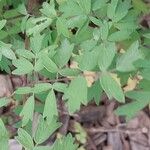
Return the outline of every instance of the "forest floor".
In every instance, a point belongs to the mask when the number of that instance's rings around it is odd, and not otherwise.
[[[115,101],[110,101],[105,97],[101,102],[101,103],[98,107],[94,102],[89,104],[88,106],[82,106],[80,111],[70,116],[64,106],[63,101],[59,101],[61,102],[58,106],[60,120],[62,124],[61,128],[51,137],[48,140],[45,144],[50,144],[59,133],[64,135],[70,132],[73,134],[77,142],[80,146],[80,150],[150,150],[150,108],[149,106],[141,111],[137,113],[137,115],[129,121],[127,122],[124,117],[120,117],[114,114],[114,110],[118,107],[118,103]],[[10,150],[22,150],[21,146],[17,144],[17,142],[13,139],[16,134],[16,130],[15,125],[20,119],[13,111],[14,107],[15,107],[15,103],[11,102],[13,103],[4,108],[0,109],[0,114],[2,118],[5,123],[8,130],[9,130],[11,139],[10,142]],[[0,97],[8,96],[9,97],[13,92],[15,88],[22,85],[23,83],[22,79],[18,77],[11,77],[7,75],[0,75]],[[150,28],[150,17],[148,16],[142,19],[141,25],[146,27],[149,26]]]
[[[77,141],[81,145],[80,149],[84,148],[86,150],[150,150],[150,110],[148,107],[138,113],[134,118],[127,122],[124,117],[120,117],[116,116],[113,112],[116,108],[118,104],[114,101],[109,101],[106,96],[105,96],[100,105],[101,106],[97,106],[94,102],[89,104],[88,106],[82,106],[80,111],[76,113],[71,116],[68,115],[67,111],[64,106],[63,101],[60,101],[60,104],[58,105],[60,120],[63,124],[61,128],[47,141],[47,144],[51,143],[58,133],[66,135],[69,131],[73,134]],[[11,78],[6,75],[0,75],[1,82],[0,83],[0,97],[5,96],[9,96],[13,90],[14,86],[22,84],[22,79],[15,77]],[[10,131],[12,139],[16,133],[16,129],[14,126],[19,119],[12,110],[13,110],[14,104],[9,105],[0,111],[2,117],[5,121],[7,125],[7,129]],[[10,150],[21,150],[21,147],[14,140],[10,140]]]

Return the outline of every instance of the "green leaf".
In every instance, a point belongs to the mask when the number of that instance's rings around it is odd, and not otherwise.
[[[143,81],[142,79],[138,85],[138,88],[146,91],[150,91],[150,80],[143,79]]]
[[[95,28],[93,31],[93,38],[96,42],[97,41],[101,38],[99,37],[104,38],[100,36],[103,36],[101,35],[102,31],[101,33],[100,29]],[[104,30],[104,32],[105,32],[105,31]],[[106,41],[106,40],[105,39],[105,41]]]
[[[30,87],[19,87],[15,92],[15,94],[27,94],[32,93],[32,88]]]
[[[131,22],[119,22],[114,25],[116,28],[122,31],[123,30],[133,31],[137,29],[138,28],[138,24],[136,22],[132,21],[133,22],[129,21]]]
[[[107,6],[107,2],[110,0],[96,0],[92,1],[92,10],[94,11],[105,8]]]
[[[89,18],[95,25],[99,26],[99,27],[103,25],[103,22],[99,19],[96,18],[92,16],[89,17]]]
[[[9,137],[8,132],[7,131],[2,120],[0,118],[0,149],[3,150],[7,150],[10,148],[8,147],[9,145],[8,141]]]
[[[31,62],[24,58],[20,58],[20,59],[15,60],[14,59],[13,64],[17,69],[16,69],[12,72],[13,74],[22,75],[30,73],[33,71],[33,64],[32,66]]]
[[[67,22],[64,18],[60,17],[57,19],[56,26],[58,34],[58,35],[62,35],[61,34],[68,38],[69,38],[69,31],[67,26]]]
[[[34,102],[35,104],[34,100],[34,96],[30,96],[27,100],[24,106],[23,107],[22,112],[21,110],[20,116],[23,117],[22,120],[22,126],[28,125],[27,124],[29,121],[30,119],[32,122],[34,110]]]
[[[57,91],[62,92],[64,93],[67,88],[67,84],[59,82],[55,82],[53,85],[53,89]]]
[[[49,122],[51,122],[54,116],[58,116],[58,113],[56,99],[55,94],[53,90],[51,90],[46,99],[44,108],[43,117],[45,118],[46,117]]]
[[[4,49],[4,46],[1,50],[2,54],[3,55],[7,58],[9,59],[13,59],[11,60],[16,59],[15,52],[14,54],[13,50],[10,49],[5,47]]]
[[[18,11],[16,10],[18,9],[10,9],[6,11],[5,11],[3,15],[4,18],[7,19],[14,18],[20,15]]]
[[[74,143],[75,141],[75,139],[70,135],[72,134],[68,134],[67,136],[60,139],[57,139],[56,141],[50,150],[66,150],[64,149],[69,150],[77,150],[78,146],[78,145]]]
[[[50,83],[38,83],[40,84],[35,84],[33,90],[34,93],[39,93],[50,90],[52,87]]]
[[[131,99],[137,100],[138,101],[149,100],[150,102],[150,92],[148,91],[130,91],[128,92],[124,95],[127,95],[125,96]]]
[[[150,80],[150,69],[143,69],[140,74],[144,79]]]
[[[115,13],[114,17],[113,18],[113,22],[117,22],[124,18],[127,14],[129,9],[130,9],[131,5],[131,1],[129,0],[127,1],[122,1],[124,2],[120,1]]]
[[[96,47],[93,51],[89,52],[85,52],[81,57],[81,62],[79,63],[79,67],[83,70],[91,70],[95,68],[98,62],[98,57],[99,49],[97,48]]]
[[[11,45],[10,44],[6,44],[1,41],[0,42],[0,51],[2,54],[3,55],[7,58],[9,59],[13,59],[11,60],[15,59],[16,59],[16,58],[15,54],[11,48]]]
[[[88,15],[90,13],[91,9],[91,0],[77,0],[78,5],[79,3],[80,8],[82,8],[82,9],[85,13],[86,14]]]
[[[104,20],[101,26],[100,31],[101,38],[102,40],[106,40],[108,36],[109,32],[109,25],[107,21],[105,20]]]
[[[137,42],[135,42],[131,45],[127,51],[127,52],[124,53],[118,60],[116,65],[116,69],[121,72],[128,72],[136,70],[135,66],[132,64],[139,59],[143,58],[143,55],[139,48],[139,42],[135,41]]]
[[[23,19],[22,19],[20,28],[23,33],[25,32],[26,28],[27,21],[29,17],[29,15],[25,15],[27,16],[23,17]]]
[[[82,10],[76,1],[68,0],[66,0],[68,1],[64,0],[65,1],[67,2],[63,3],[64,4],[60,5],[60,11],[63,12],[63,16],[66,18],[68,18],[69,16],[69,18],[73,16],[77,16],[82,15],[84,14],[83,10]],[[62,0],[58,0],[61,1],[62,1]]]
[[[150,69],[150,60],[142,59],[138,59],[138,60],[134,62],[134,66],[139,68]]]
[[[42,57],[41,56],[43,66],[50,72],[52,73],[56,73],[58,71],[58,67],[57,66],[48,56],[49,55],[43,54]]]
[[[76,140],[81,142],[79,143],[85,144],[87,141],[87,136],[88,136],[86,131],[82,126],[80,123],[76,122],[75,122],[73,126],[75,130],[75,131],[77,134],[76,133],[75,138],[78,139]]]
[[[5,26],[6,22],[6,20],[1,20],[0,23],[0,30]]]
[[[7,106],[10,102],[10,100],[6,97],[2,97],[4,98],[0,98],[0,108],[4,106]]]
[[[60,126],[61,124],[56,121],[57,120],[53,118],[51,122],[49,123],[41,117],[38,121],[39,121],[38,124],[34,137],[34,139],[36,143],[36,144],[40,144],[47,140]]]
[[[33,141],[31,137],[24,129],[20,128],[18,130],[18,136],[15,137],[16,140],[25,148],[29,150],[32,150],[34,147]]]
[[[77,28],[81,28],[87,20],[87,16],[85,15],[78,15],[80,16],[75,16],[70,18],[67,20],[68,28],[72,28],[70,29]]]
[[[80,76],[78,77],[71,81],[71,82],[68,88],[65,92],[64,95],[64,99],[68,99],[67,103],[68,105],[69,111],[70,113],[74,113],[77,110],[79,110],[81,104],[87,104],[87,83],[85,78]]]
[[[32,35],[33,34],[35,36],[51,25],[52,21],[52,19],[50,18],[45,17],[41,17],[38,23],[37,24],[35,23],[31,26],[33,27],[28,28],[26,31],[27,35]],[[35,19],[34,17],[33,22],[35,21],[36,23],[36,17]]]
[[[37,146],[36,148],[35,146],[33,150],[50,150],[50,147],[48,146]]]
[[[87,20],[82,27],[83,28],[80,28],[77,32],[75,36],[75,41],[73,42],[79,43],[83,42],[83,41],[91,39],[93,35],[92,36],[93,30],[91,30],[90,26],[89,28],[89,23]]]
[[[125,40],[129,38],[131,33],[126,30],[121,30],[123,31],[118,31],[111,34],[108,38],[108,40],[113,42],[117,42]]]
[[[145,4],[147,3],[145,3],[141,0],[132,0],[133,4],[134,7],[138,10],[142,12],[147,13],[149,10],[148,6]]]
[[[39,10],[42,12],[42,13],[48,17],[52,18],[57,16],[57,13],[56,13],[54,0],[51,0],[50,3],[50,4],[46,2],[44,2],[42,6],[43,8]]]
[[[30,60],[34,58],[35,58],[35,56],[31,51],[23,49],[18,49],[16,50],[16,54],[18,54],[20,56]]]
[[[2,57],[0,61],[0,67],[2,71],[6,71],[7,73],[11,74],[11,72],[10,68],[11,64],[9,60],[5,57]],[[0,53],[0,55],[1,55],[1,54]]]
[[[93,39],[89,40],[87,40],[82,42],[80,45],[81,49],[84,49],[82,50],[86,52],[94,50],[96,51],[95,48],[96,50],[97,41]]]
[[[0,30],[0,40],[2,40],[6,38],[8,36],[8,32],[4,31],[5,30]]]
[[[70,42],[66,39],[64,39],[61,44],[61,46],[57,51],[54,57],[54,59],[56,63],[59,67],[63,67],[69,60],[72,54],[72,52],[74,48],[74,44],[70,44]]]
[[[42,43],[44,36],[39,34],[38,32],[36,35],[30,38],[31,46],[32,51],[36,54],[38,54],[42,47]]]
[[[142,35],[145,36],[143,37],[150,39],[150,33],[146,33]]]
[[[43,63],[41,58],[40,58],[35,62],[34,71],[39,72],[43,69],[44,69]]]
[[[107,13],[108,18],[113,19],[113,18],[115,15],[116,10],[118,3],[119,0],[111,0],[111,3],[108,4]]]
[[[18,22],[14,24],[8,31],[9,36],[12,36],[16,34],[19,34],[21,31],[20,24],[21,26],[20,22]]]
[[[27,15],[28,14],[24,3],[21,4],[20,3],[17,9],[17,11],[23,15]]]
[[[0,62],[2,59],[2,53],[0,53]]]
[[[121,102],[125,102],[125,99],[124,94],[120,86],[115,79],[112,78],[110,74],[106,73],[103,73],[100,79],[100,83],[103,89],[109,98],[113,97],[114,98],[118,101]]]
[[[132,118],[133,116],[134,118],[136,114],[142,109],[150,103],[150,100],[144,100],[144,99],[141,101],[135,101],[127,104],[116,109],[118,110],[114,111],[119,115],[123,116],[127,116],[127,118],[128,120]]]
[[[81,72],[79,69],[69,68],[65,68],[61,70],[60,69],[59,74],[61,74],[63,76],[76,76],[82,73]]]
[[[94,99],[94,101],[95,101],[97,105],[99,105],[101,98],[103,90],[101,86],[99,81],[96,81],[92,86],[88,88],[88,99],[89,101]]]
[[[106,71],[108,69],[112,62],[115,56],[116,52],[116,48],[115,43],[109,43],[111,42],[104,44],[102,44],[100,45],[99,50],[98,63],[99,67],[102,71]]]

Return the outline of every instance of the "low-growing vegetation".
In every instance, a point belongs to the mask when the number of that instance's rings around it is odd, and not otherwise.
[[[6,150],[10,149],[9,144],[10,139],[15,139],[25,150],[82,150],[87,149],[87,142],[90,138],[85,127],[82,126],[82,119],[87,123],[94,120],[94,116],[101,116],[99,121],[103,119],[106,103],[114,102],[114,106],[112,110],[114,114],[120,116],[124,122],[128,121],[136,116],[140,110],[142,110],[150,104],[150,21],[149,16],[150,8],[150,4],[140,0],[42,0],[0,0],[0,68],[1,72],[0,95],[0,107],[1,111],[0,128],[0,150]],[[93,116],[90,116],[87,111],[93,111]],[[99,131],[92,127],[89,131]],[[109,132],[104,130],[103,132]]]

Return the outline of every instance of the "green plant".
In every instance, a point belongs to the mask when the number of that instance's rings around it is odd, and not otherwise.
[[[6,97],[0,100],[0,106],[5,106],[9,103],[11,98],[15,100],[22,109],[16,112],[22,119],[18,131],[17,141],[26,149],[31,150],[43,150],[48,149],[57,150],[73,150],[78,149],[71,134],[57,140],[52,147],[44,146],[39,145],[47,140],[61,125],[58,121],[58,114],[56,93],[61,93],[68,109],[70,115],[79,110],[81,105],[86,105],[94,99],[98,106],[104,92],[110,100],[114,99],[120,103],[125,103],[125,97],[134,101],[119,107],[116,111],[118,115],[126,115],[128,120],[140,110],[150,103],[150,89],[148,85],[150,84],[150,54],[148,48],[145,47],[150,40],[150,31],[145,29],[146,33],[139,24],[138,20],[141,14],[149,12],[147,6],[143,3],[139,6],[140,1],[123,0],[60,0],[43,2],[42,6],[36,14],[29,14],[25,7],[26,1],[22,0],[18,6],[17,0],[7,2],[4,0],[0,0],[0,12],[3,12],[4,6],[9,5],[14,5],[14,9],[5,11],[0,17],[5,19],[0,20],[0,33],[1,37],[0,46],[0,68],[10,74],[19,75],[25,75],[28,81],[25,87],[21,87],[15,90],[11,97]],[[0,149],[8,150],[8,134],[2,121],[0,121],[0,129],[2,134],[0,136]],[[35,133],[29,131],[25,131],[26,127],[30,127],[32,124],[34,111],[41,113]],[[87,71],[91,71],[95,73],[96,79],[92,85],[88,88],[85,73]],[[123,86],[128,86],[129,80],[141,77],[135,87],[131,89],[127,87],[125,91]],[[69,62],[76,62],[79,67],[71,68]],[[17,33],[25,33],[25,40]],[[39,75],[48,80],[39,80]],[[12,22],[13,18],[17,19],[17,23]],[[40,106],[35,100],[40,101]],[[24,44],[24,40],[29,41]],[[17,97],[22,96],[21,99]]]

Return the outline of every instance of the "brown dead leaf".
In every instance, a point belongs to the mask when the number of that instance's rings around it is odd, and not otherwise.
[[[79,68],[78,65],[78,63],[74,61],[72,61],[70,65],[70,68],[74,69]]]
[[[124,49],[120,49],[119,53],[120,52],[122,54],[124,54],[126,51]]]
[[[71,63],[69,67],[72,69],[78,69],[79,67],[78,68],[78,63],[74,61],[71,61]],[[69,76],[67,76],[68,79],[72,80],[76,77]]]
[[[84,73],[83,73],[87,81],[87,82],[88,87],[92,87],[91,86],[97,78],[98,76],[95,72],[89,71],[84,71]]]
[[[127,86],[126,86],[123,88],[125,92],[129,91],[134,90],[139,82],[140,81],[136,78],[132,78],[134,79],[129,78],[127,82]]]

